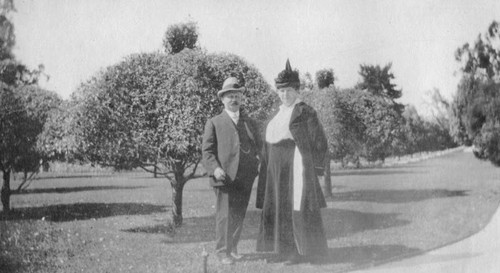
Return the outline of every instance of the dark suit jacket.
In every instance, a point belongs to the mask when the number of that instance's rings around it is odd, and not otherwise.
[[[229,179],[233,182],[236,177],[238,170],[240,155],[240,141],[236,126],[225,110],[220,114],[208,120],[205,126],[202,147],[202,162],[210,178],[210,182],[212,186],[221,186],[225,184],[221,181],[215,181],[213,175],[216,168],[221,167],[226,173]],[[256,123],[241,111],[239,121],[245,123],[247,134],[252,141],[253,148],[256,152],[260,151],[262,142],[257,129]],[[250,164],[250,166],[246,166],[246,173],[257,175],[258,171],[258,160],[256,159],[254,164]]]

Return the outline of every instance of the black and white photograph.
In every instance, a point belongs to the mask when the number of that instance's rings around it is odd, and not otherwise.
[[[61,273],[84,272],[109,273],[275,273],[327,272],[388,273],[500,273],[500,9],[499,0],[20,0],[0,0],[0,273]]]

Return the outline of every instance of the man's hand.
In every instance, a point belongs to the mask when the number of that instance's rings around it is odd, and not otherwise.
[[[218,167],[214,170],[214,176],[216,180],[225,180],[226,176],[226,174],[224,170],[222,168]]]

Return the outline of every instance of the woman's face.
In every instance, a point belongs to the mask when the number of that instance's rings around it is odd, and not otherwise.
[[[297,98],[298,97],[298,93],[296,89],[292,87],[287,87],[283,88],[277,89],[277,92],[279,97],[281,101],[285,106],[289,106],[293,104]]]

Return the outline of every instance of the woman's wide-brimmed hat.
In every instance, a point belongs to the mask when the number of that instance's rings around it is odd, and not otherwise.
[[[237,78],[233,77],[229,77],[224,81],[222,89],[217,93],[218,97],[222,97],[224,94],[230,91],[236,91],[243,92],[245,89],[245,87],[240,85],[240,84]]]
[[[290,59],[287,59],[286,66],[284,70],[279,73],[277,78],[275,80],[275,84],[277,89],[289,87],[299,88],[300,86],[299,72],[296,70],[292,70],[289,60]]]

